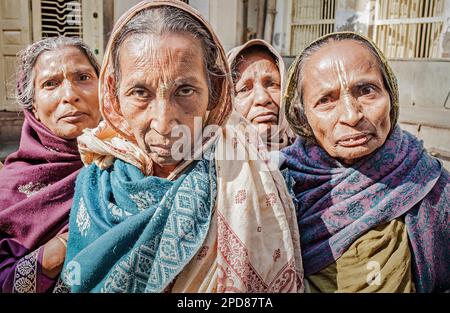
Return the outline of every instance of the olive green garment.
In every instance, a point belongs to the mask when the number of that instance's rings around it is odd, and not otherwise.
[[[307,277],[310,289],[310,292],[324,292],[328,293],[335,292],[366,292],[407,293],[414,292],[414,285],[412,280],[411,265],[411,254],[408,242],[406,226],[403,220],[399,219],[395,219],[390,222],[372,229],[356,240],[340,258],[335,262],[316,274]],[[379,279],[376,278],[376,273],[379,273]]]

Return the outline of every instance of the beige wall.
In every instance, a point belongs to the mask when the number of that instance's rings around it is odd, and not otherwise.
[[[424,145],[429,152],[442,159],[446,168],[450,170],[450,61],[436,60],[423,61],[415,60],[391,60],[390,63],[397,77],[400,95],[400,115],[399,120],[403,128],[409,131],[424,141]]]
[[[141,1],[142,0],[114,0],[114,21],[118,21],[116,20],[125,12],[130,8]]]
[[[190,0],[189,2],[191,6],[195,8],[211,23],[214,30],[220,39],[226,51],[240,44],[241,24],[241,20],[240,16],[241,12],[242,0]],[[114,0],[114,17],[115,21],[127,10],[136,4],[140,2],[140,0]]]

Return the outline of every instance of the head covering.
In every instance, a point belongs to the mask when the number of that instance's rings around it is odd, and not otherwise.
[[[30,111],[24,109],[25,119],[22,131],[19,149],[8,157],[0,174],[0,231],[8,235],[27,249],[32,249],[46,242],[60,232],[68,224],[68,215],[72,202],[75,179],[78,172],[82,165],[77,148],[76,140],[66,140],[56,136],[40,122],[36,119]]]
[[[283,99],[287,119],[293,131],[298,135],[313,141],[315,141],[313,133],[311,128],[307,121],[304,111],[304,105],[301,101],[302,97],[298,84],[300,80],[299,76],[299,66],[306,55],[312,48],[326,44],[330,40],[355,40],[367,44],[371,49],[375,56],[379,61],[385,85],[390,97],[391,107],[390,111],[391,129],[392,131],[397,123],[399,112],[399,94],[397,80],[387,60],[377,46],[369,39],[359,34],[352,32],[337,32],[328,34],[312,42],[299,54],[290,67],[288,73],[288,80]]]
[[[279,108],[278,125],[277,131],[275,135],[279,142],[272,142],[269,137],[267,144],[270,150],[279,150],[291,144],[294,139],[294,135],[286,119],[284,106],[281,98],[285,83],[286,77],[286,73],[284,61],[279,52],[269,43],[261,39],[252,39],[244,44],[234,48],[227,53],[228,62],[230,67],[231,67],[238,57],[244,53],[248,48],[260,46],[266,48],[277,59],[275,60],[279,70],[281,79]]]
[[[83,162],[87,165],[94,161],[100,168],[105,168],[111,165],[115,157],[122,159],[140,168],[146,174],[150,176],[153,172],[153,163],[150,157],[135,145],[136,140],[131,132],[127,123],[122,115],[115,91],[113,60],[112,52],[113,45],[122,28],[139,12],[150,7],[169,5],[187,11],[204,25],[211,35],[214,42],[220,42],[211,27],[198,12],[191,7],[179,1],[142,1],[122,15],[114,27],[105,54],[100,74],[100,85],[99,90],[100,110],[105,121],[100,123],[99,127],[93,130],[86,130],[84,135],[79,138],[79,147]],[[230,75],[224,75],[220,87],[219,101],[209,113],[204,127],[211,125],[221,126],[225,124],[232,110],[232,81]],[[223,48],[220,44],[216,46],[219,51],[219,65],[225,74],[230,72]],[[178,173],[191,163],[191,161],[181,162],[173,174]],[[202,143],[205,148],[214,141],[214,138],[205,138]]]
[[[181,1],[143,1],[124,14],[115,27],[108,46],[101,74],[101,106],[106,122],[94,130],[86,132],[80,142],[84,162],[93,164],[84,168],[78,178],[70,222],[70,232],[64,272],[69,272],[73,260],[82,266],[81,284],[71,287],[74,292],[98,291],[103,292],[160,292],[164,290],[183,292],[302,292],[304,287],[299,238],[294,208],[280,172],[270,170],[257,148],[267,152],[254,127],[244,131],[250,123],[232,110],[232,82],[229,68],[221,45],[208,23],[191,7]],[[203,140],[203,145],[192,155],[199,161],[184,160],[167,179],[152,176],[152,164],[148,157],[137,145],[117,107],[113,85],[106,85],[113,70],[111,62],[111,45],[122,27],[141,11],[161,6],[175,7],[193,16],[209,31],[219,51],[219,65],[224,74],[218,103],[209,113],[206,125],[219,125],[215,134]],[[230,160],[238,148],[243,148],[243,159]]]

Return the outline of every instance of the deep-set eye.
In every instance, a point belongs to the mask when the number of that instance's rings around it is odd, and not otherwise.
[[[280,87],[280,84],[279,83],[274,81],[275,82],[273,82],[269,85],[272,87]]]
[[[134,88],[131,93],[131,95],[137,98],[139,98],[144,99],[149,97],[149,95],[148,91],[142,88]]]
[[[80,74],[79,79],[81,81],[87,81],[91,79],[91,76],[87,74]]]
[[[248,92],[252,89],[248,86],[244,86],[242,87],[237,89],[236,92],[238,94],[243,94]]]
[[[58,83],[54,80],[47,80],[49,81],[45,81],[42,85],[42,87],[46,89],[50,89],[56,87]]]
[[[280,86],[281,85],[277,82],[273,80],[270,80],[266,82],[265,85],[266,88],[279,88]]]
[[[366,95],[370,95],[374,93],[375,92],[375,88],[373,86],[369,85],[364,85],[359,88],[359,91],[360,95],[364,96]]]
[[[331,102],[331,97],[327,96],[325,97],[320,98],[318,102],[317,103],[318,105],[329,104],[327,103]]]
[[[185,97],[190,96],[194,93],[194,89],[191,87],[183,87],[179,89],[178,88],[176,95],[179,96]]]

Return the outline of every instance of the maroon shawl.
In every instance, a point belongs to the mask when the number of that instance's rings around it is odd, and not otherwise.
[[[18,278],[16,268],[23,258],[27,258],[31,255],[36,256],[36,264],[40,254],[38,249],[56,235],[67,231],[69,213],[72,203],[75,179],[82,165],[78,151],[76,140],[66,140],[56,136],[33,116],[30,111],[24,109],[25,120],[22,130],[19,150],[8,157],[3,168],[0,172],[0,290],[4,292],[19,291],[15,282]],[[22,288],[22,291],[40,291],[39,285],[36,288]],[[33,284],[39,284],[39,279],[34,278]],[[40,268],[35,271],[40,273]]]

